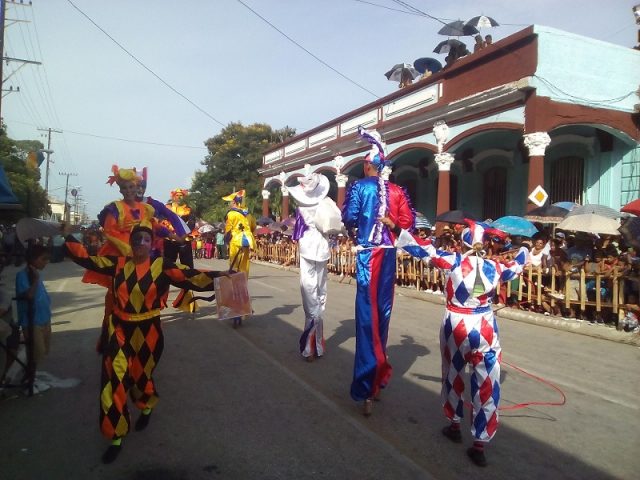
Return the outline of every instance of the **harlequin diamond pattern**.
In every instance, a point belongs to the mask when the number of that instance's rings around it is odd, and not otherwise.
[[[130,426],[130,417],[126,396],[130,396],[138,408],[152,408],[157,403],[158,397],[152,378],[152,373],[162,354],[163,348],[163,339],[159,317],[141,321],[124,321],[112,316],[113,332],[109,340],[108,349],[103,358],[100,425],[103,435],[109,438],[122,437],[128,433]]]
[[[492,314],[462,314],[448,311],[441,328],[443,372],[442,394],[444,414],[451,420],[459,421],[463,414],[464,375],[466,364],[470,362],[472,369],[470,380],[471,400],[473,408],[472,432],[476,440],[489,441],[495,433],[498,423],[498,409],[500,390],[499,385],[501,350],[497,336],[493,328],[495,322]]]

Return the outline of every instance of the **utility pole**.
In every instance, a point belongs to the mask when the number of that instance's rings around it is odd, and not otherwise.
[[[11,0],[0,0],[0,91],[9,93],[16,92],[20,92],[19,86],[15,89],[11,88],[6,90],[1,88],[6,80],[7,80],[20,68],[26,64],[33,64],[40,65],[40,62],[9,57],[5,56],[4,45],[4,40],[7,4],[18,7],[22,7],[31,6],[31,1],[24,3],[24,1],[18,2]],[[3,69],[5,61],[8,63],[11,61],[23,63],[23,64],[5,79]],[[0,96],[0,125],[2,125],[2,99],[4,95]],[[10,20],[14,23],[22,22],[22,20]]]
[[[45,191],[48,202],[48,187],[50,164],[50,154],[54,152],[51,149],[51,132],[58,133],[63,133],[62,131],[51,128],[44,129],[38,128],[39,131],[44,131],[48,132],[48,138],[47,149],[43,151],[47,154],[46,161],[45,186]]]
[[[60,175],[62,175],[66,176],[65,193],[64,206],[63,219],[68,225],[69,221],[69,211],[67,202],[68,198],[68,194],[69,178],[71,176],[76,176],[79,174],[75,173],[71,173],[59,172]]]

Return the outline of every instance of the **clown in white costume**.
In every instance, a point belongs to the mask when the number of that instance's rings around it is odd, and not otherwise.
[[[296,221],[292,239],[298,242],[300,261],[300,283],[305,319],[305,326],[300,341],[300,353],[309,362],[313,361],[315,355],[321,358],[324,354],[323,321],[322,317],[325,309],[327,293],[327,263],[330,257],[328,234],[337,233],[342,229],[341,213],[333,200],[327,196],[329,192],[329,180],[323,175],[314,173],[297,179],[300,184],[289,189],[289,193],[299,205],[296,212]]]

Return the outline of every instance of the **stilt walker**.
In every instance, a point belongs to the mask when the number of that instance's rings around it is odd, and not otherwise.
[[[256,248],[255,238],[253,233],[257,227],[255,219],[246,208],[245,203],[245,190],[240,190],[222,198],[225,201],[230,202],[230,208],[227,213],[225,219],[225,241],[228,247],[230,270],[242,272],[246,273],[248,279],[250,267],[250,252]],[[236,328],[242,324],[242,317],[233,318],[233,327]]]
[[[327,296],[327,263],[330,257],[328,238],[329,233],[338,233],[342,228],[341,213],[334,201],[327,196],[330,188],[329,181],[326,176],[316,173],[298,179],[299,185],[290,188],[289,192],[299,205],[296,212],[296,221],[292,239],[298,242],[300,262],[300,286],[305,317],[305,325],[299,344],[301,354],[309,363],[316,357],[322,357],[324,353],[323,320]]]
[[[366,417],[371,414],[374,400],[390,380],[392,368],[387,359],[386,348],[389,325],[393,303],[396,272],[396,251],[394,247],[395,236],[388,227],[380,222],[380,218],[389,217],[402,228],[412,228],[415,220],[415,212],[411,209],[409,197],[402,188],[387,180],[391,165],[385,158],[384,147],[377,132],[369,132],[360,128],[360,135],[373,146],[365,158],[364,167],[365,178],[354,183],[347,192],[342,212],[343,224],[352,233],[356,228],[356,271],[357,289],[355,310],[356,330],[356,347],[351,395],[354,400],[363,402],[363,412]]]

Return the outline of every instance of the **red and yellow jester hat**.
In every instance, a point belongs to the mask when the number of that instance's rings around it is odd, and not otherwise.
[[[170,193],[170,197],[172,201],[176,202],[187,196],[189,192],[185,189],[178,188],[176,189],[171,191]]]
[[[240,190],[223,197],[221,198],[225,201],[231,202],[235,202],[237,205],[242,206],[244,205],[245,191],[243,188],[242,190]]]
[[[130,169],[120,169],[117,165],[113,165],[111,170],[112,170],[113,175],[108,177],[107,184],[112,185],[115,183],[120,186],[127,181],[132,181],[136,184],[139,184],[141,179],[137,174],[135,167]]]

